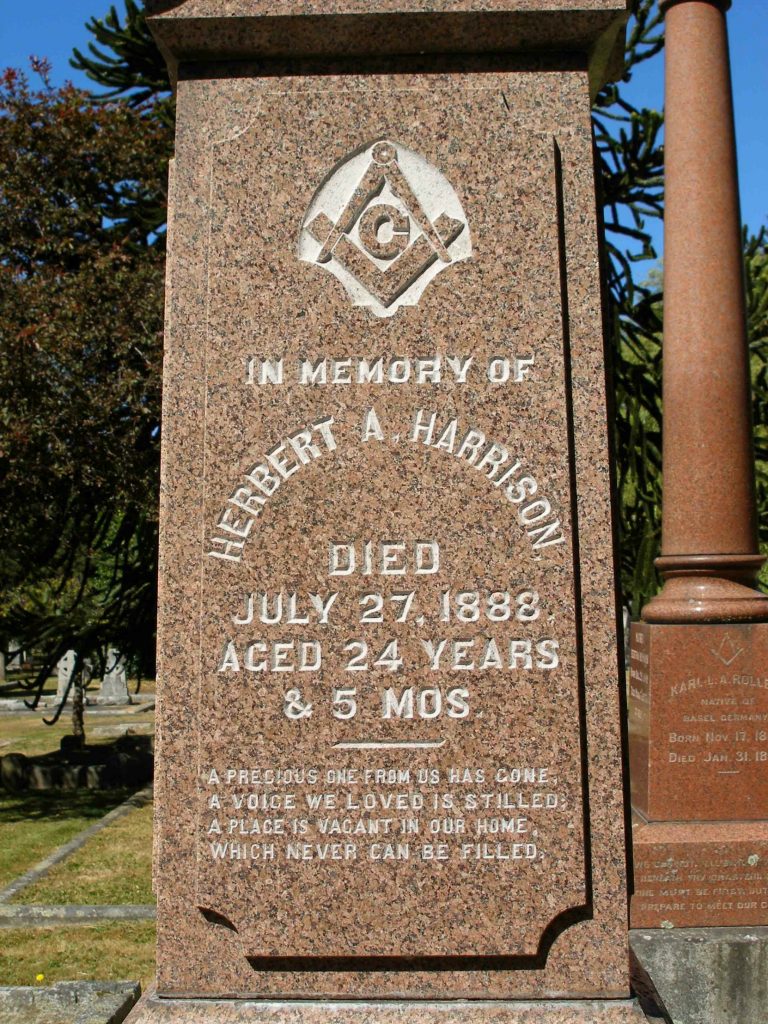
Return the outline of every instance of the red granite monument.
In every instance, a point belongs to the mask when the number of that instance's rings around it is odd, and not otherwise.
[[[152,0],[150,24],[177,78],[178,122],[171,190],[163,440],[160,664],[155,871],[158,906],[158,991],[135,1020],[445,1020],[621,1024],[644,1019],[629,993],[621,719],[590,93],[621,45],[624,0],[333,0],[319,1]]]
[[[632,627],[630,667],[630,736],[635,882],[631,920],[634,927],[768,924],[768,598],[754,588],[763,561],[757,542],[739,207],[724,0],[665,0],[666,40],[664,395],[664,484],[662,556],[657,563],[665,582],[662,591],[642,611],[643,622]]]

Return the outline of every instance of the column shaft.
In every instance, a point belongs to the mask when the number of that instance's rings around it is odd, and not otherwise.
[[[758,555],[740,218],[727,36],[724,0],[680,0],[666,3],[665,214],[663,471],[664,475],[662,557],[656,562],[666,581],[663,590],[643,611],[643,619],[653,622],[754,621],[768,617],[768,600],[751,588],[763,559]]]

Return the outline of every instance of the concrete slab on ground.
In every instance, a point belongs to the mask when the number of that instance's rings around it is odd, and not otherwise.
[[[768,1024],[768,928],[691,928],[687,929],[634,930],[630,932],[630,944],[635,955],[655,986],[673,1024]]]
[[[157,910],[153,904],[90,905],[70,904],[57,905],[51,904],[0,904],[0,928],[39,927],[43,926],[103,923],[109,921],[138,921],[155,920]]]
[[[46,987],[10,986],[0,986],[0,1018],[4,1024],[122,1024],[141,993],[139,982],[125,981],[121,982],[60,982]]]

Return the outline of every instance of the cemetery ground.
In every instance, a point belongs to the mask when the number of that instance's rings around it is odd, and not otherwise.
[[[0,985],[48,985],[59,981],[136,979],[146,988],[155,971],[154,899],[151,888],[152,806],[151,787],[130,784],[107,789],[0,790],[0,826],[4,839],[0,854]],[[121,736],[144,735],[154,730],[154,683],[143,683],[135,704],[125,707],[88,707],[85,714],[86,744],[97,753],[119,744]],[[67,707],[54,727],[43,725],[41,711],[0,710],[0,757],[12,753],[55,758],[63,737],[71,733],[71,714]],[[30,696],[7,681],[0,695],[6,701]],[[55,696],[56,680],[51,679],[48,696]]]

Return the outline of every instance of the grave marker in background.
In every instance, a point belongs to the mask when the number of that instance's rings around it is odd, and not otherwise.
[[[216,1000],[377,1000],[376,1017],[435,1013],[417,1000],[492,999],[502,1003],[455,1012],[509,1021],[626,1022],[643,1018],[629,997],[620,715],[604,375],[589,99],[589,58],[602,68],[620,30],[623,2],[376,4],[233,4],[151,2],[151,24],[178,77],[176,161],[172,172],[165,382],[157,801],[158,993],[139,1013],[183,1021],[202,1011],[184,998],[204,995],[206,1018],[282,1015],[286,1008]],[[333,1007],[334,1019],[365,1017],[371,1002]],[[330,1012],[316,1004],[292,1004],[302,1019]]]
[[[642,611],[644,622],[633,625],[630,666],[630,732],[635,881],[631,920],[634,927],[768,924],[768,598],[753,588],[763,560],[757,543],[741,237],[724,0],[661,0],[666,12],[664,391],[664,491],[662,556],[657,563],[665,582],[662,591]]]
[[[76,654],[74,650],[70,649],[60,658],[57,664],[57,688],[56,699],[57,703],[64,699],[72,672],[75,664]]]
[[[11,670],[20,669],[23,664],[25,653],[19,642],[21,641],[9,640],[9,655],[6,661],[6,669]]]
[[[119,651],[110,647],[107,652],[104,674],[100,687],[98,699],[99,704],[126,704],[131,702],[127,687],[127,681],[125,663]]]

